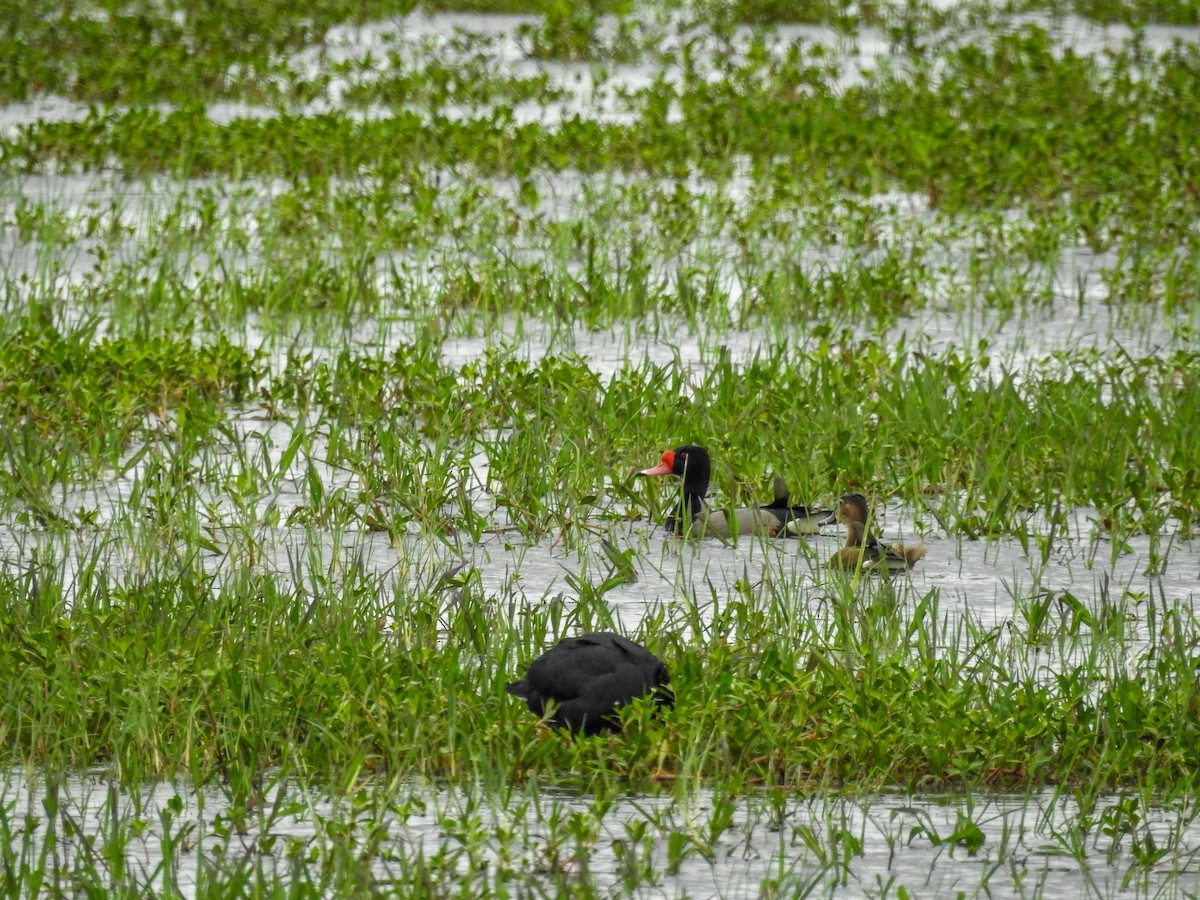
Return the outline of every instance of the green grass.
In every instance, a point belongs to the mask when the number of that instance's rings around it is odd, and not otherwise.
[[[789,786],[1073,785],[1083,793],[1133,786],[1174,795],[1195,790],[1196,686],[1192,673],[1197,623],[1185,605],[1158,609],[1160,642],[1125,659],[1134,598],[1114,598],[1102,624],[1089,610],[1054,621],[1027,613],[1011,633],[943,611],[936,588],[924,597],[878,582],[857,593],[835,579],[797,595],[789,584],[672,600],[646,616],[639,635],[670,664],[678,707],[659,722],[640,709],[622,741],[537,740],[532,716],[503,692],[503,684],[557,632],[610,626],[604,602],[583,602],[568,611],[485,593],[471,570],[389,591],[353,567],[336,576],[310,567],[298,572],[305,588],[235,566],[219,580],[181,559],[175,576],[131,580],[92,570],[73,599],[55,566],[5,575],[2,652],[8,678],[2,732],[9,763],[60,771],[109,766],[122,781],[135,782],[186,774],[198,785],[217,779],[247,793],[268,772],[281,766],[340,785],[354,772],[403,773],[453,781],[570,780],[641,783],[660,768],[700,783],[760,782]],[[1073,662],[1051,674],[1027,662],[1038,652]]]
[[[231,563],[219,579],[178,558],[171,578],[119,578],[98,568],[86,569],[68,608],[65,571],[47,559],[36,572],[6,574],[0,595],[0,660],[13,675],[4,686],[3,742],[10,764],[45,773],[36,829],[11,806],[0,806],[9,891],[49,884],[138,885],[149,877],[125,862],[125,848],[147,838],[169,855],[200,853],[210,889],[291,882],[306,893],[416,880],[439,892],[518,884],[533,892],[603,893],[611,874],[578,867],[580,857],[615,853],[624,891],[708,867],[744,840],[763,850],[783,828],[779,879],[845,882],[863,865],[863,840],[838,813],[847,796],[868,799],[881,789],[958,792],[958,824],[946,829],[928,818],[889,832],[903,846],[919,839],[990,859],[1019,857],[1029,836],[984,837],[993,790],[1068,809],[1062,827],[1028,826],[1048,846],[1085,864],[1103,852],[1133,877],[1155,879],[1185,853],[1197,767],[1196,620],[1188,605],[1165,605],[1153,611],[1152,649],[1129,650],[1145,608],[1134,595],[1105,596],[1102,609],[1090,609],[1064,594],[1021,597],[1012,625],[985,627],[938,597],[885,581],[850,584],[785,575],[727,592],[680,593],[648,612],[634,632],[670,664],[678,706],[657,720],[645,706],[631,710],[621,739],[541,736],[523,705],[505,695],[502,684],[554,634],[612,625],[604,601],[530,603],[521,592],[484,592],[474,570],[436,573],[394,590],[352,568],[336,573],[310,561],[291,573],[302,589]],[[81,842],[81,787],[63,781],[63,773],[98,768],[114,779],[94,842]],[[141,786],[181,774],[185,785],[165,807],[150,804]],[[605,811],[627,807],[631,790],[643,807],[616,842]],[[397,837],[411,818],[412,834],[433,834],[434,848]],[[50,834],[63,858],[51,866],[43,854]],[[1173,825],[1151,827],[1160,810],[1177,810]],[[815,799],[829,812],[815,821],[802,810]],[[148,880],[175,878],[170,861]],[[281,873],[273,849],[292,861]]]
[[[1196,170],[1189,137],[1200,127],[1195,80],[1186,76],[1195,66],[1195,45],[1180,45],[1156,55],[1130,45],[1103,68],[1096,59],[1056,52],[1046,31],[1029,25],[1016,32],[998,34],[991,49],[973,44],[913,60],[910,69],[894,75],[887,69],[868,75],[865,84],[835,91],[820,59],[798,47],[781,59],[752,51],[744,62],[730,61],[715,83],[684,57],[684,80],[678,88],[661,79],[632,102],[639,121],[627,126],[571,118],[553,128],[506,123],[494,115],[462,120],[395,111],[391,117],[363,122],[338,113],[214,124],[197,105],[175,110],[94,111],[84,122],[54,122],[22,127],[17,137],[0,143],[0,164],[9,171],[38,171],[49,165],[87,170],[114,161],[131,174],[161,171],[192,176],[217,173],[346,177],[366,172],[392,173],[407,160],[447,165],[465,162],[486,172],[525,173],[535,168],[630,169],[672,175],[693,167],[720,175],[741,160],[800,182],[815,178],[852,193],[894,188],[926,193],[932,203],[957,210],[1004,206],[1018,199],[1045,206],[1069,194],[1075,215],[1089,222],[1114,194],[1130,201],[1122,212],[1140,221],[1146,204],[1182,232],[1195,211]],[[673,101],[679,105],[681,120],[665,121],[660,113]]]
[[[604,516],[639,514],[644,495],[631,492],[628,467],[651,462],[661,450],[692,440],[708,443],[726,474],[717,488],[737,500],[757,497],[776,469],[804,497],[832,497],[850,484],[866,485],[927,508],[945,531],[970,537],[1014,535],[1028,541],[1032,513],[1051,515],[1061,504],[1096,507],[1121,532],[1160,535],[1170,516],[1190,534],[1200,493],[1189,453],[1200,429],[1192,397],[1200,385],[1200,362],[1192,352],[1144,358],[1112,353],[1049,358],[1016,374],[980,377],[983,356],[894,352],[873,341],[837,341],[806,352],[767,348],[743,366],[718,355],[701,381],[688,387],[678,372],[652,365],[632,366],[605,380],[579,358],[551,356],[533,365],[501,351],[457,368],[440,362],[434,340],[399,345],[389,360],[344,352],[326,363],[300,354],[272,373],[261,358],[225,342],[198,345],[183,339],[96,339],[91,326],[64,334],[31,320],[16,323],[0,349],[0,411],[20,427],[8,433],[7,502],[23,502],[41,518],[54,517],[51,489],[108,470],[126,471],[143,460],[179,458],[226,494],[245,494],[259,465],[252,457],[232,462],[204,448],[208,441],[237,439],[226,426],[226,407],[254,398],[265,412],[291,426],[280,451],[296,466],[320,464],[354,474],[360,490],[339,500],[310,478],[301,518],[327,522],[329,503],[344,510],[334,521],[353,520],[361,503],[370,504],[369,525],[404,529],[406,523],[478,534],[480,499],[532,537]],[[467,480],[468,460],[479,452],[491,462],[481,495]],[[796,432],[807,435],[801,448],[787,441]],[[269,497],[269,482],[250,489]]]
[[[332,27],[396,17],[409,3],[277,3],[262,7],[34,3],[0,15],[0,102],[60,95],[92,106],[83,120],[25,123],[0,138],[0,672],[0,759],[35,778],[32,813],[0,793],[0,878],[7,894],[175,891],[176,864],[136,872],[124,850],[148,831],[174,861],[204,848],[199,892],[350,893],[421,884],[427,893],[629,894],[733,857],[754,833],[796,866],[755,875],[765,896],[851,886],[865,855],[842,798],[951,790],[962,800],[952,826],[894,824],[888,839],[988,860],[979,885],[1033,878],[1011,861],[1044,851],[991,831],[977,807],[1000,790],[1060,808],[1068,823],[1047,840],[1063,858],[1127,866],[1123,884],[1146,892],[1167,867],[1183,868],[1197,780],[1196,618],[1175,570],[1197,525],[1200,368],[1195,342],[1198,99],[1195,42],[1152,51],[1140,32],[1099,59],[1063,49],[1048,31],[993,8],[719,2],[682,10],[683,44],[663,8],[632,19],[625,4],[488,4],[488,10],[542,14],[512,35],[535,66],[510,67],[496,38],[457,34],[443,47],[376,32],[371,57],[344,60],[322,43]],[[932,551],[912,581],[829,579],[809,543],[676,546],[656,529],[678,486],[631,479],[665,449],[695,440],[713,451],[715,502],[763,503],[773,474],[785,477],[797,502],[829,502],[852,483],[929,536]],[[618,626],[611,603],[649,567],[665,588],[630,631],[668,662],[679,705],[660,719],[634,706],[623,737],[577,741],[546,735],[502,687],[559,635]],[[994,579],[1010,596],[1002,621],[985,623],[943,581],[945,554],[975,539],[1029,562],[1032,585]],[[859,26],[880,28],[897,56],[847,86],[842,49],[806,40],[780,48],[769,22],[831,22],[850,49]],[[1194,21],[1194,4],[1019,4],[1110,21]],[[1016,340],[1073,311],[1112,320],[1104,350]],[[100,826],[87,825],[72,780],[87,771],[111,779]],[[429,811],[440,838],[432,849],[394,841],[390,830]],[[964,336],[948,349],[918,335],[914,316],[956,324]],[[217,122],[207,112],[217,100],[261,105],[273,116]],[[144,784],[186,784],[166,807],[141,803]],[[811,797],[830,804],[822,821],[798,812]],[[517,124],[531,104],[547,108],[546,123]],[[288,834],[291,814],[313,824],[311,837]],[[593,118],[591,90],[619,116]],[[203,795],[216,812],[184,809]]]
[[[327,39],[331,27],[394,19],[415,9],[415,0],[373,0],[356,3],[334,0],[298,4],[291,0],[277,0],[251,8],[232,2],[211,3],[202,8],[180,3],[120,3],[104,0],[83,7],[60,0],[35,0],[8,11],[0,22],[0,101],[24,101],[48,92],[90,103],[188,102],[233,97],[254,101],[280,98],[279,81],[292,81],[285,57]],[[923,32],[933,32],[957,19],[990,18],[1007,14],[987,4],[963,3],[957,9],[938,11],[921,4],[848,3],[843,0],[811,0],[800,4],[766,0],[702,0],[683,10],[688,18],[727,30],[740,23],[829,22],[850,33],[864,24],[887,27],[899,44],[911,43]],[[557,59],[633,59],[658,45],[657,39],[639,38],[636,28],[623,27],[608,52],[599,52],[602,17],[630,13],[628,1],[570,4],[557,0],[470,0],[463,2],[426,3],[426,9],[541,14],[543,22],[526,33],[534,55]],[[1102,22],[1197,24],[1200,9],[1194,1],[1168,3],[1157,0],[1079,0],[1075,2],[1021,2],[1008,4],[1009,8],[1079,14]]]

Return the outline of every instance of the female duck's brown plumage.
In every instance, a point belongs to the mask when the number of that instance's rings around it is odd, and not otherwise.
[[[705,448],[694,445],[686,445],[663,453],[661,465],[638,472],[638,476],[678,475],[683,478],[683,497],[675,513],[666,519],[665,528],[678,534],[689,533],[694,536],[709,535],[726,539],[737,534],[756,534],[788,536],[817,533],[819,524],[831,515],[830,511],[790,505],[787,485],[780,477],[774,480],[774,500],[768,505],[727,510],[711,509],[704,502],[711,476],[711,460]]]
[[[845,546],[837,551],[829,561],[830,568],[847,569],[858,569],[892,572],[909,570],[926,554],[925,546],[905,546],[901,544],[884,544],[868,533],[867,525],[869,510],[865,497],[857,493],[847,493],[840,498],[833,513],[820,524],[831,524],[835,521],[847,526],[847,538]]]

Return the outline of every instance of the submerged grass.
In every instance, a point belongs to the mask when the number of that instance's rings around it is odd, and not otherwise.
[[[198,9],[187,3],[117,2],[102,0],[83,7],[61,0],[32,0],[8,11],[0,24],[0,102],[25,101],[47,92],[91,103],[191,102],[229,97],[253,100],[277,97],[279,82],[293,79],[286,57],[329,40],[332,28],[400,18],[419,7],[415,0],[322,0],[305,3],[276,0],[251,10],[238,3],[215,2]],[[830,22],[850,33],[864,25],[885,26],[897,41],[913,41],[954,21],[997,16],[990,4],[963,3],[949,10],[922,4],[849,3],[845,0],[808,0],[802,4],[765,0],[700,0],[683,8],[685,18],[730,30],[739,23]],[[598,58],[597,48],[605,45],[605,24],[632,11],[627,0],[567,4],[557,0],[441,0],[421,5],[431,11],[462,10],[486,13],[524,13],[542,16],[541,24],[528,29],[530,51],[539,57],[559,59]],[[1085,0],[1042,2],[1010,2],[1003,12],[1047,10],[1058,16],[1071,12],[1103,22],[1196,24],[1200,19],[1197,3],[1156,0]],[[609,43],[609,54],[636,56],[659,42],[639,39],[628,19],[618,19],[618,39]]]
[[[1003,207],[1018,199],[1044,205],[1066,196],[1079,217],[1108,216],[1106,198],[1124,197],[1122,214],[1146,222],[1151,207],[1182,235],[1197,206],[1194,187],[1200,181],[1189,138],[1199,127],[1195,44],[1178,44],[1157,54],[1136,41],[1101,60],[1060,48],[1045,29],[1033,25],[992,36],[989,47],[973,43],[914,58],[899,72],[884,67],[866,72],[862,84],[838,88],[838,69],[824,64],[824,51],[795,44],[784,54],[768,52],[765,42],[729,59],[717,78],[691,54],[683,54],[679,83],[663,75],[627,99],[635,120],[629,124],[572,117],[553,124],[517,123],[499,91],[497,112],[467,117],[393,110],[389,116],[362,121],[336,112],[216,122],[202,108],[94,110],[81,122],[36,122],[0,144],[0,164],[6,171],[91,170],[116,163],[129,175],[164,171],[190,178],[210,174],[347,177],[390,172],[418,161],[447,167],[468,164],[481,172],[523,173],[538,169],[631,170],[674,176],[697,170],[720,176],[745,165],[801,183],[814,178],[835,189],[863,193],[892,188],[924,193],[933,205],[959,210]],[[436,86],[444,77],[426,69],[420,79]]]
[[[5,573],[1,658],[8,672],[0,737],[9,763],[61,771],[109,765],[125,783],[188,774],[197,785],[217,778],[248,803],[265,774],[279,767],[343,785],[368,772],[501,784],[516,779],[580,779],[603,784],[640,783],[663,772],[693,783],[799,786],[1072,785],[1084,797],[1126,786],[1176,796],[1193,792],[1200,765],[1194,651],[1199,626],[1188,607],[1157,609],[1161,638],[1153,650],[1127,655],[1128,636],[1067,619],[1032,631],[986,628],[941,608],[937,590],[916,598],[886,581],[864,584],[865,595],[836,580],[795,593],[765,585],[726,596],[674,599],[646,615],[641,638],[670,665],[678,707],[657,722],[647,706],[633,710],[624,740],[540,738],[525,707],[508,699],[502,685],[554,635],[612,625],[603,602],[526,604],[516,595],[488,595],[470,570],[388,589],[357,573],[298,572],[306,588],[238,569],[220,581],[186,565],[172,577],[117,583],[100,571],[87,574],[85,591],[71,591],[59,569]],[[1126,598],[1105,615],[1142,615]],[[1070,665],[1029,665],[1045,651]]]
[[[649,890],[718,891],[722,896],[756,885],[766,897],[886,886],[900,895],[923,888],[977,884],[980,892],[1020,891],[1032,897],[1050,896],[1083,882],[1099,895],[1114,893],[1154,896],[1156,890],[1188,885],[1186,831],[1195,813],[1185,802],[1160,810],[1129,796],[1105,806],[1087,825],[1068,824],[1078,807],[1061,794],[939,796],[928,808],[915,808],[885,797],[804,799],[779,791],[762,791],[741,807],[717,793],[697,803],[644,801],[631,819],[629,804],[616,792],[573,801],[554,791],[490,793],[370,782],[342,797],[316,798],[284,777],[267,782],[250,821],[254,831],[270,838],[251,841],[237,832],[237,823],[220,812],[222,798],[210,792],[163,792],[126,799],[108,784],[46,779],[44,803],[35,806],[22,796],[0,810],[0,827],[5,837],[5,885],[11,893],[23,891],[219,895],[230,886],[293,896],[416,891],[433,896],[517,893],[530,897],[639,895]],[[931,861],[895,867],[878,862],[915,843],[930,848]],[[100,830],[87,841],[80,837],[96,821]],[[310,825],[298,830],[292,819],[299,813]]]
[[[95,106],[81,120],[20,124],[0,136],[0,311],[0,672],[0,760],[45,778],[40,810],[19,809],[0,792],[0,881],[6,893],[187,891],[178,863],[204,837],[195,891],[482,893],[634,894],[702,863],[712,884],[721,861],[778,842],[778,869],[754,874],[765,897],[848,887],[863,856],[863,832],[834,796],[887,789],[959,791],[957,819],[889,825],[888,839],[975,854],[1001,846],[980,877],[981,893],[1023,839],[989,831],[974,802],[1001,788],[1069,810],[1052,846],[1082,863],[1099,839],[1146,893],[1163,865],[1188,868],[1182,836],[1195,817],[1200,717],[1193,599],[1152,593],[1172,547],[1197,527],[1200,359],[1190,345],[1197,268],[1196,44],[1151,51],[1141,33],[1102,56],[1083,55],[988,8],[715,2],[685,10],[673,44],[669,16],[617,19],[625,4],[536,4],[543,20],[512,32],[527,64],[515,75],[498,38],[461,34],[414,49],[399,36],[379,36],[379,57],[339,59],[330,28],[408,12],[410,3],[275,2],[252,11],[143,2],[79,6],[42,0],[0,15],[0,102],[60,94]],[[919,594],[908,581],[827,579],[806,543],[782,545],[798,569],[692,578],[706,547],[664,549],[681,573],[633,632],[669,664],[679,705],[660,719],[635,704],[621,738],[576,741],[543,733],[503,685],[557,636],[619,627],[608,597],[652,561],[646,539],[625,540],[630,519],[657,519],[676,496],[628,477],[670,447],[697,440],[715,455],[714,502],[761,502],[775,473],[799,501],[830,500],[850,484],[915,511],[916,524],[962,541],[1013,536],[1036,564],[1066,547],[1090,565],[1146,534],[1151,592],[1012,587],[1012,616],[986,627],[936,585]],[[1031,326],[1066,298],[1131,319],[1173,315],[1170,348],[1019,354],[893,336],[898,320],[932,310]],[[781,18],[883,27],[896,57],[847,82],[844,52],[735,25]],[[138,786],[174,778],[220,795],[210,822],[175,797],[153,808],[163,859],[133,872],[124,849],[148,831]],[[522,554],[539,543],[579,556],[565,595],[523,588]],[[657,354],[618,362],[570,352],[597,327]],[[1188,19],[1190,6],[1088,2],[1098,20]],[[98,827],[73,806],[72,772],[110,777]],[[463,548],[513,558],[502,586],[486,582]],[[212,101],[232,98],[281,111],[261,120],[210,114]],[[1096,509],[1087,551],[1068,532],[1069,510]],[[411,818],[437,830],[436,843],[391,839]],[[376,536],[397,568],[381,577],[363,559]],[[723,347],[730,326],[754,330],[744,359]],[[582,89],[553,60],[592,60]],[[631,86],[610,70],[629,61],[646,68]],[[313,823],[311,836],[285,836],[291,814]],[[45,172],[69,185],[58,200],[42,189]],[[610,820],[632,790],[639,814]],[[893,875],[863,890],[902,893]],[[700,345],[694,366],[671,341]]]
[[[4,472],[8,509],[34,511],[41,521],[73,518],[52,501],[53,491],[108,470],[123,476],[156,459],[178,458],[221,498],[269,504],[285,478],[299,482],[302,504],[291,513],[293,522],[364,522],[373,528],[480,534],[490,512],[531,537],[614,516],[644,515],[655,488],[634,492],[627,473],[667,448],[691,441],[707,444],[718,461],[717,495],[737,502],[758,497],[774,473],[785,477],[799,498],[830,498],[852,484],[904,498],[928,510],[945,532],[974,538],[1013,535],[1030,541],[1035,513],[1052,522],[1063,505],[1096,507],[1111,530],[1160,536],[1169,520],[1190,535],[1200,495],[1189,448],[1200,432],[1193,396],[1200,387],[1200,360],[1191,352],[1144,358],[1098,353],[1049,359],[1020,371],[985,374],[989,359],[951,351],[940,356],[847,339],[805,351],[768,348],[741,365],[718,353],[697,380],[672,367],[631,364],[607,379],[578,357],[550,355],[535,364],[498,349],[459,367],[442,362],[439,343],[430,338],[398,346],[390,360],[344,352],[326,362],[298,353],[272,374],[262,358],[223,341],[198,345],[181,339],[96,339],[89,327],[69,332],[17,321],[0,348],[0,409],[10,423]],[[279,424],[268,478],[227,421],[228,406],[244,404],[258,386],[255,408]],[[331,468],[357,485],[349,494],[321,473]],[[487,461],[477,483],[471,461],[476,454]],[[792,434],[805,434],[802,448],[790,444]]]
[[[1156,534],[1172,516],[1189,532],[1199,497],[1186,451],[1199,427],[1190,399],[1200,373],[1193,354],[1141,360],[1095,356],[1085,365],[1054,360],[1021,373],[980,378],[981,360],[970,357],[893,354],[872,342],[824,346],[810,353],[766,352],[744,367],[718,357],[700,383],[688,383],[673,369],[631,367],[603,382],[582,361],[550,357],[535,365],[492,354],[479,363],[448,370],[428,355],[402,348],[391,364],[363,368],[350,358],[286,374],[269,388],[278,403],[339,411],[330,428],[341,436],[360,434],[368,451],[340,442],[330,446],[330,462],[355,468],[379,463],[371,447],[388,444],[395,429],[413,429],[427,435],[499,433],[479,443],[489,460],[486,488],[527,511],[546,510],[546,503],[605,506],[599,496],[619,489],[629,466],[650,461],[663,449],[693,440],[708,444],[729,473],[725,490],[754,497],[779,461],[787,461],[782,475],[805,496],[828,495],[850,484],[869,485],[931,505],[946,531],[976,536],[1026,533],[1031,512],[1051,513],[1060,504],[1092,506]],[[529,520],[544,529],[563,520],[548,511]],[[787,434],[805,434],[803,448],[785,445]],[[1103,457],[1091,451],[1097,443],[1110,449]]]

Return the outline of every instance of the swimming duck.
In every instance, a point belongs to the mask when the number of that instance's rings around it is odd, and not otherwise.
[[[868,533],[867,522],[869,511],[865,497],[858,493],[847,493],[840,498],[833,513],[819,524],[833,524],[837,522],[847,525],[847,543],[830,558],[828,565],[832,568],[853,570],[861,566],[863,570],[891,572],[909,570],[926,554],[926,548],[919,545],[906,547],[902,544],[884,544]]]
[[[774,500],[766,506],[737,508],[729,511],[708,509],[704,502],[710,481],[711,461],[708,453],[702,446],[686,445],[663,453],[660,465],[637,472],[639,478],[673,474],[683,477],[683,497],[675,513],[667,518],[665,526],[670,532],[683,533],[688,522],[692,534],[730,538],[735,534],[796,535],[817,533],[819,524],[831,515],[830,511],[790,505],[788,488],[782,478],[775,477],[774,482]]]
[[[621,726],[617,711],[635,698],[653,693],[659,706],[672,707],[674,702],[665,665],[642,646],[615,633],[599,632],[561,640],[531,663],[522,679],[507,685],[507,692],[525,701],[530,711],[540,716],[550,713],[549,725],[591,736],[605,730],[618,732]]]

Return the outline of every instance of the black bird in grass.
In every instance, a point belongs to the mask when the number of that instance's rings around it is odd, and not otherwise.
[[[567,728],[573,733],[595,735],[605,730],[618,732],[621,726],[617,711],[635,698],[653,693],[659,706],[673,707],[674,696],[669,687],[669,677],[665,665],[645,648],[615,633],[601,632],[563,639],[531,663],[524,678],[507,686],[507,692],[526,701],[529,710],[542,717],[551,712],[549,724],[556,728]]]

